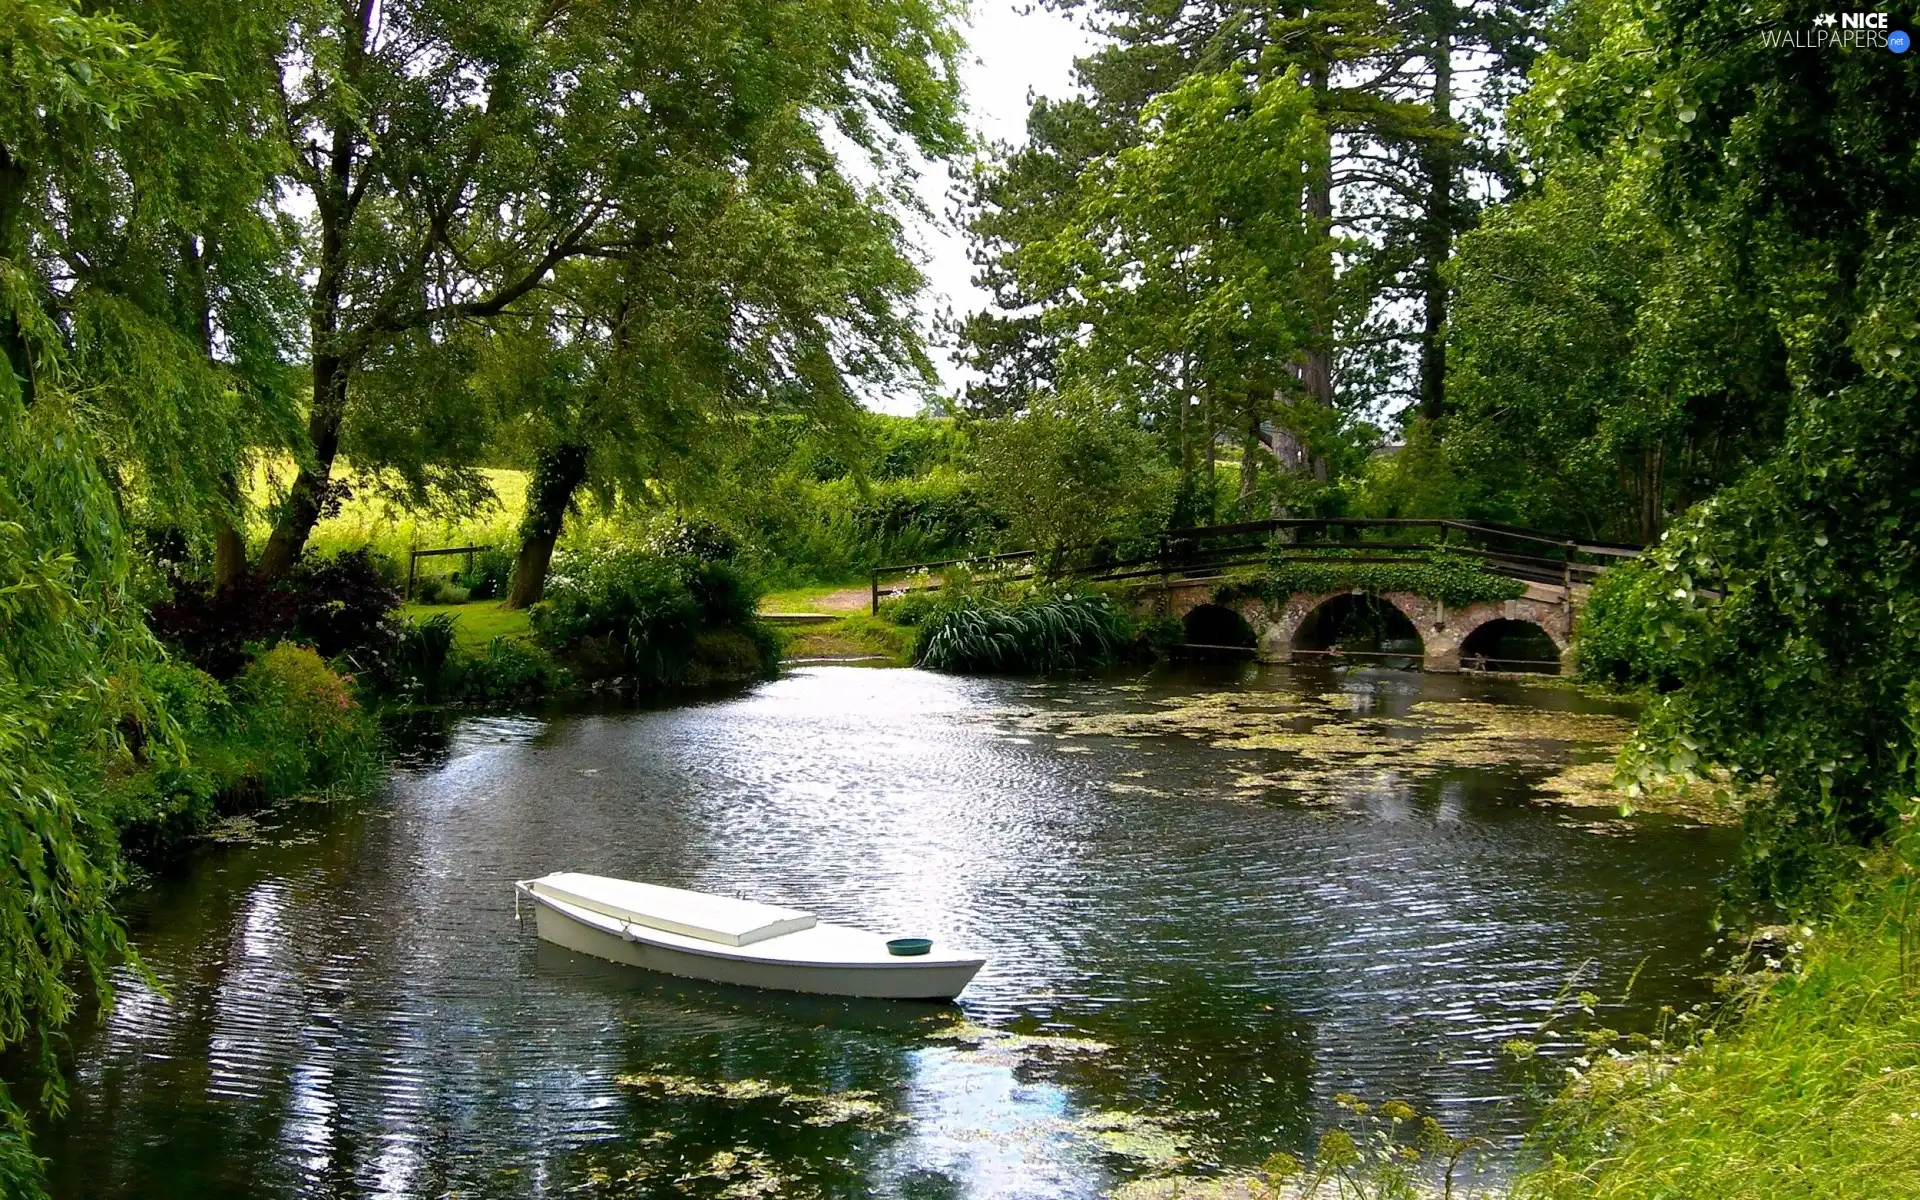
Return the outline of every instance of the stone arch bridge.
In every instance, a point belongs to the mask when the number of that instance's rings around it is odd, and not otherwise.
[[[1403,615],[1420,637],[1422,669],[1447,673],[1474,666],[1481,655],[1467,651],[1468,638],[1498,621],[1535,626],[1552,644],[1560,671],[1571,669],[1575,619],[1593,583],[1610,564],[1639,556],[1640,546],[1572,541],[1513,527],[1447,519],[1284,519],[1169,531],[1152,554],[1128,560],[1103,558],[1098,548],[1069,549],[1045,557],[1029,550],[952,561],[877,568],[872,574],[872,606],[877,614],[882,595],[938,588],[945,569],[961,568],[974,577],[1017,581],[1043,574],[1042,557],[1052,564],[1047,577],[1123,584],[1132,591],[1143,615],[1158,613],[1187,622],[1205,609],[1218,619],[1228,613],[1251,629],[1259,658],[1282,663],[1307,653],[1330,653],[1297,645],[1304,627],[1326,606],[1344,596],[1367,595]],[[1271,602],[1245,595],[1227,601],[1262,568],[1298,564],[1321,568],[1433,563],[1436,550],[1519,582],[1524,590],[1517,598],[1455,606],[1410,591],[1300,591]]]
[[[1573,621],[1587,589],[1528,584],[1526,593],[1514,599],[1478,602],[1460,607],[1408,592],[1369,593],[1351,589],[1326,592],[1295,592],[1278,605],[1256,597],[1242,597],[1223,604],[1214,599],[1218,581],[1174,581],[1142,587],[1139,604],[1146,611],[1165,615],[1186,623],[1199,608],[1224,608],[1240,618],[1254,634],[1258,657],[1265,662],[1292,662],[1301,653],[1295,643],[1308,621],[1327,604],[1347,595],[1371,595],[1405,616],[1421,639],[1420,668],[1440,673],[1462,670],[1462,651],[1471,635],[1495,622],[1504,621],[1535,625],[1552,642],[1562,674],[1572,671]]]

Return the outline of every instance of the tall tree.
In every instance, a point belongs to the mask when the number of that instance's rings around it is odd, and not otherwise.
[[[1162,432],[1189,492],[1204,491],[1211,510],[1213,443],[1220,429],[1248,429],[1280,406],[1305,402],[1311,412],[1325,407],[1307,372],[1328,319],[1323,266],[1331,255],[1323,225],[1302,199],[1325,173],[1326,136],[1309,86],[1296,70],[1251,88],[1238,72],[1193,76],[1145,108],[1133,143],[1082,168],[1076,212],[1052,240],[1028,249],[1020,264],[1038,290],[1061,297],[1040,319],[1061,341],[1058,371],[1065,386],[1079,396],[1101,396]]]
[[[436,0],[318,2],[296,10],[280,59],[287,86],[284,127],[295,154],[295,176],[312,197],[309,443],[261,563],[268,575],[290,569],[329,496],[335,459],[358,438],[368,467],[398,467],[414,492],[472,484],[458,467],[476,447],[431,446],[425,438],[367,434],[421,414],[356,403],[358,374],[378,371],[386,351],[415,371],[447,341],[439,330],[518,318],[514,308],[548,285],[557,266],[582,259],[615,258],[645,247],[677,200],[677,175],[690,160],[699,170],[751,150],[757,127],[795,111],[836,127],[857,145],[880,147],[904,125],[951,119],[953,42],[945,8],[908,0],[725,0],[693,7],[640,0],[591,5],[542,5],[511,0],[479,7]],[[442,433],[479,429],[458,421],[436,423]]]
[[[537,600],[568,510],[584,486],[604,499],[646,503],[693,497],[716,475],[715,453],[740,418],[774,412],[800,413],[818,427],[852,429],[863,390],[931,384],[932,373],[909,309],[922,280],[909,258],[888,191],[854,186],[821,127],[834,121],[848,131],[886,181],[899,181],[905,143],[926,154],[950,154],[961,142],[950,57],[957,45],[938,10],[887,9],[899,27],[848,30],[841,51],[774,75],[725,128],[698,121],[668,127],[675,149],[649,182],[654,204],[631,213],[622,245],[557,266],[553,286],[517,309],[528,316],[485,377],[499,411],[509,413],[535,468],[509,602],[520,607]],[[783,24],[808,15],[798,9],[781,17],[755,52],[791,66],[798,52],[787,42],[820,37],[820,23]],[[880,46],[918,46],[921,53],[892,62],[876,52]]]
[[[1062,4],[1083,12],[1110,43],[1077,65],[1086,99],[1035,103],[1027,144],[979,172],[971,188],[980,281],[996,293],[995,308],[969,318],[962,330],[972,366],[986,378],[968,390],[969,406],[1005,409],[1009,388],[1045,384],[1056,347],[1039,328],[1034,314],[1053,299],[1010,286],[1022,245],[1058,227],[1057,194],[1088,160],[1127,143],[1142,107],[1192,74],[1236,69],[1255,81],[1297,68],[1308,85],[1328,139],[1325,170],[1302,195],[1308,213],[1339,239],[1340,251],[1318,267],[1328,321],[1297,370],[1305,391],[1323,403],[1374,412],[1410,403],[1431,418],[1444,412],[1447,285],[1443,271],[1456,235],[1473,224],[1480,197],[1500,191],[1510,174],[1495,113],[1536,53],[1541,0],[1321,0],[1286,6],[1213,2],[1164,4],[1138,0]],[[1284,439],[1291,461],[1310,462],[1291,437]]]

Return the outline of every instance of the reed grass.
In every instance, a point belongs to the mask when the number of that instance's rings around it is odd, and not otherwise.
[[[1784,956],[1761,960],[1757,977],[1725,1028],[1704,1030],[1685,1050],[1602,1057],[1557,1100],[1543,1129],[1541,1166],[1514,1181],[1515,1200],[1795,1197],[1920,1197],[1920,930],[1914,857],[1890,852],[1870,869],[1834,917],[1823,926],[1785,929]]]

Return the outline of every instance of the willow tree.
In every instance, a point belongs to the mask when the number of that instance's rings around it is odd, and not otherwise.
[[[681,162],[679,199],[637,226],[629,252],[561,268],[541,322],[515,339],[501,339],[490,356],[509,360],[490,376],[500,411],[512,413],[534,466],[509,604],[522,607],[540,598],[550,557],[570,506],[585,488],[605,502],[653,503],[696,500],[720,476],[725,447],[744,438],[743,420],[775,413],[799,415],[806,426],[846,439],[856,428],[862,392],[929,383],[932,375],[909,307],[922,282],[886,196],[848,183],[838,157],[804,107],[770,113],[738,161]],[[923,113],[919,139],[926,149],[946,149],[955,137],[949,106]]]
[[[360,467],[398,467],[414,492],[473,485],[461,468],[486,432],[470,420],[415,421],[440,396],[417,393],[409,405],[360,402],[393,391],[359,385],[393,359],[418,372],[460,326],[525,323],[561,265],[647,253],[650,239],[670,234],[684,196],[683,176],[751,157],[765,123],[801,113],[870,146],[896,128],[945,136],[954,106],[948,9],[911,0],[724,0],[696,5],[633,0],[587,5],[400,0],[389,3],[307,3],[294,5],[280,62],[288,82],[283,125],[294,153],[294,176],[311,196],[309,352],[312,373],[307,445],[261,563],[269,576],[290,569],[335,486],[332,469],[344,447]]]
[[[143,111],[188,91],[196,80],[180,71],[172,47],[117,16],[84,12],[58,0],[10,0],[0,21],[0,58],[7,86],[0,89],[0,842],[0,1049],[24,1043],[39,1052],[44,1101],[57,1109],[63,1097],[52,1037],[73,1014],[83,982],[107,992],[109,969],[126,944],[108,903],[118,872],[114,831],[93,804],[94,790],[115,746],[118,721],[148,716],[139,668],[153,650],[127,588],[127,554],[116,496],[100,468],[104,448],[91,423],[91,381],[76,368],[63,263],[76,248],[66,218],[122,157],[127,128]],[[0,1193],[25,1196],[39,1193],[39,1164],[28,1147],[26,1121],[12,1097],[0,1086]]]
[[[64,193],[53,247],[63,279],[60,305],[79,372],[88,379],[91,417],[127,508],[143,522],[189,532],[213,542],[216,581],[227,584],[245,570],[244,525],[248,506],[240,483],[254,457],[296,444],[295,372],[300,311],[295,222],[277,209],[286,158],[276,137],[279,76],[271,55],[284,33],[280,11],[241,0],[166,0],[122,9],[133,22],[171,44],[178,68],[194,80],[190,92],[159,99],[123,128],[109,159],[90,164]]]

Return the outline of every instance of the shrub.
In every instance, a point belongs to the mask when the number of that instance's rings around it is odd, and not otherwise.
[[[455,619],[452,614],[440,613],[417,621],[403,621],[396,634],[394,643],[380,674],[382,690],[438,696],[445,686],[455,642]]]
[[[177,740],[160,738],[159,731],[130,720],[126,732],[127,756],[108,776],[102,795],[101,814],[130,849],[151,851],[177,845],[205,829],[220,811],[237,811],[310,790],[365,781],[377,765],[375,732],[347,683],[311,650],[284,642],[258,657],[230,687],[187,663],[162,660],[143,669],[143,678],[177,733]],[[148,754],[148,747],[163,743],[177,747],[169,753]]]
[[[937,611],[921,625],[915,664],[948,672],[1048,672],[1109,664],[1132,637],[1132,621],[1101,594],[1066,594],[1055,596],[1036,596],[1012,604],[963,595]]]
[[[1576,628],[1578,672],[1582,680],[1623,688],[1650,686],[1666,692],[1678,685],[1681,664],[1677,654],[1676,636],[1695,621],[1683,606],[1672,603],[1664,593],[1661,573],[1644,562],[1634,561],[1611,568],[1594,586]]]
[[[513,552],[504,549],[491,548],[476,555],[473,570],[459,577],[468,599],[477,600],[497,599],[505,596],[515,561]]]
[[[310,643],[325,657],[347,656],[363,669],[372,669],[391,648],[396,632],[392,618],[401,601],[378,558],[367,550],[353,550],[325,559],[308,555],[286,582],[274,585],[251,575],[218,590],[204,582],[175,579],[172,597],[149,610],[149,625],[158,636],[196,666],[223,681],[237,676],[255,653],[291,634]]]
[[[450,662],[448,692],[464,700],[494,702],[521,699],[550,693],[566,686],[569,674],[556,664],[548,653],[520,638],[494,637],[482,654],[456,654]]]
[[[738,544],[735,538],[718,524],[708,520],[676,518],[655,532],[650,541],[650,549],[660,557],[670,559],[689,559],[705,563],[731,561],[738,552]]]
[[[256,659],[236,681],[232,692],[238,700],[239,736],[246,745],[251,776],[258,780],[269,798],[290,795],[308,788],[352,781],[369,769],[374,738],[371,726],[354,697],[349,682],[333,670],[313,649],[282,642]]]
[[[178,739],[176,752],[153,755],[152,748],[162,741],[148,721],[122,720],[128,756],[118,769],[110,771],[102,794],[102,814],[130,847],[149,848],[181,840],[212,820],[217,795],[232,782],[232,754],[222,752],[235,733],[236,718],[228,690],[213,676],[185,662],[161,660],[145,666],[141,676],[156,702],[154,711],[171,721]]]
[[[349,656],[364,666],[390,650],[396,633],[392,618],[402,599],[371,551],[362,549],[345,551],[328,559],[305,557],[289,582],[294,596],[295,630],[326,658]]]
[[[294,625],[295,603],[292,594],[249,575],[228,586],[216,590],[210,583],[175,579],[171,599],[154,605],[149,612],[149,625],[155,634],[192,664],[220,680],[231,679],[241,671],[258,648],[278,640]]]
[[[739,572],[725,563],[686,558],[666,560],[638,547],[617,547],[559,565],[548,585],[547,596],[531,613],[535,631],[547,646],[570,657],[589,674],[619,674],[642,686],[673,686],[714,675],[724,668],[701,657],[715,649],[698,641],[703,632],[724,629],[742,634],[753,647],[760,674],[777,666],[778,640],[757,618],[758,590]]]
[[[955,603],[958,593],[942,589],[912,591],[882,601],[880,615],[897,625],[912,628],[920,626],[943,609]]]

